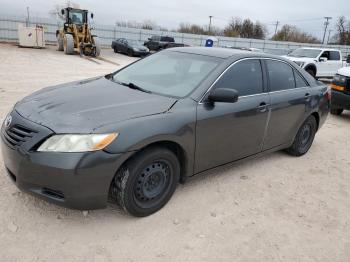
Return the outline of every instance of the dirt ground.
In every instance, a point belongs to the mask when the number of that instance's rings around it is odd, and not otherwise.
[[[325,125],[320,131],[309,154],[301,158],[295,158],[280,152],[194,178],[184,185],[180,185],[172,199],[161,211],[149,217],[140,219],[130,217],[112,204],[105,210],[84,212],[66,209],[42,201],[19,191],[7,176],[0,157],[0,261],[97,261],[270,261],[306,261],[350,262],[350,113],[346,112],[342,117],[330,116]],[[116,69],[115,65],[103,62],[99,64],[74,56],[67,56],[51,48],[43,50],[26,49],[0,44],[0,120],[2,121],[15,102],[32,92],[47,86],[109,73]],[[115,54],[110,50],[103,50],[104,57],[124,65],[135,59]]]

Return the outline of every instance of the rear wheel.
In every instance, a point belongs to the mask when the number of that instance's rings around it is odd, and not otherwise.
[[[70,34],[65,34],[64,41],[64,49],[65,53],[69,55],[74,54],[74,40],[72,35]]]
[[[57,36],[58,47],[58,51],[64,51],[64,39],[60,37],[60,35]]]
[[[117,173],[111,187],[112,194],[122,208],[132,215],[139,217],[147,216],[158,211],[169,201],[175,190],[180,177],[180,164],[175,154],[167,149],[160,147],[152,147],[141,152],[126,163]]]
[[[118,51],[117,47],[114,47],[114,52],[117,53],[118,53]]]
[[[132,49],[130,49],[127,51],[127,55],[131,57],[135,56],[134,55],[134,53]]]
[[[95,46],[95,55],[96,57],[100,56],[101,52],[101,47],[100,42],[98,37],[93,37],[93,39]]]
[[[316,71],[314,69],[310,68],[306,69],[306,70],[312,77],[316,78]]]
[[[317,124],[316,120],[314,116],[310,116],[303,124],[300,128],[291,147],[287,150],[288,153],[294,156],[301,156],[307,153],[311,147],[314,140],[315,135],[317,131]]]
[[[338,116],[342,114],[344,110],[345,109],[339,108],[331,108],[331,114],[335,115],[339,115]]]

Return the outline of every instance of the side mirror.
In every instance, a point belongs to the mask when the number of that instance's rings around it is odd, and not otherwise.
[[[319,61],[322,62],[326,62],[329,60],[325,57],[320,57]]]
[[[94,18],[94,14],[92,12],[90,16],[91,16],[91,20],[92,19]]]
[[[349,63],[350,63],[350,55],[348,55],[347,58],[346,62]]]
[[[212,91],[211,92],[208,97],[208,100],[212,102],[219,102],[230,103],[234,103],[238,101],[238,93],[237,91],[233,89],[223,88],[218,88]]]
[[[63,15],[65,14],[65,10],[63,8],[61,11],[62,16]]]

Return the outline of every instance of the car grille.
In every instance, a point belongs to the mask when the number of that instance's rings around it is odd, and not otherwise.
[[[350,93],[350,78],[348,78],[347,81],[346,88],[346,92],[349,93]]]
[[[6,130],[5,129],[4,136],[5,139],[11,146],[16,147],[14,146],[19,146],[24,142],[31,138],[37,132],[28,128],[19,125],[15,125],[10,128]]]

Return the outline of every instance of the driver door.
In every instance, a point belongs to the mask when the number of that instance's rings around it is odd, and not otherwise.
[[[256,59],[246,59],[238,62],[231,66],[218,80],[214,85],[211,91],[218,88],[228,88],[235,89],[238,93],[239,97],[237,102],[233,103],[215,102],[211,102],[204,98],[203,102],[198,104],[197,113],[196,140],[195,173],[196,173],[240,159],[258,153],[262,150],[262,146],[268,121],[270,98],[268,93],[265,93],[265,83],[260,60]]]

